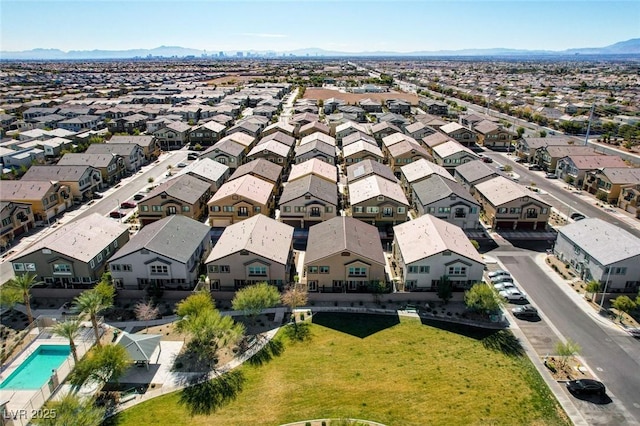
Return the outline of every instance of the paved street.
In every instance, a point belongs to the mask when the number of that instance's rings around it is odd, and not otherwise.
[[[581,400],[567,394],[590,425],[640,425],[640,342],[596,314],[581,297],[560,280],[555,277],[552,270],[545,271],[537,264],[544,261],[544,255],[526,250],[504,246],[487,254],[497,258],[504,267],[511,272],[515,279],[529,296],[529,300],[542,312],[541,316],[543,320],[537,323],[515,320],[540,357],[552,352],[556,342],[562,337],[574,340],[582,347],[581,356],[587,367],[607,386],[607,394],[612,400],[602,404],[587,400]]]

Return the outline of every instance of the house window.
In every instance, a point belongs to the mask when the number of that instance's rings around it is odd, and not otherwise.
[[[354,207],[354,213],[363,213],[363,207],[361,206],[358,206]]]
[[[429,273],[430,271],[430,266],[420,266],[419,269],[419,273]]]
[[[132,265],[130,264],[123,264],[122,267],[123,271],[130,272],[132,271]]]
[[[380,201],[384,201],[384,196],[380,195],[378,197],[377,195],[377,200]]]
[[[306,210],[304,206],[296,206],[295,205],[294,210],[296,213],[305,212],[305,210]]]
[[[497,213],[502,214],[506,214],[508,210],[507,208],[498,208],[497,211]]]
[[[223,211],[226,212],[232,212],[234,211],[234,207],[232,206],[223,206]]]
[[[182,206],[182,212],[189,212],[190,210],[190,206],[186,205],[184,206]]]
[[[100,252],[97,256],[96,260],[99,264],[101,262],[103,257],[101,253]]]
[[[375,206],[373,207],[367,207],[366,210],[367,213],[373,213],[377,214],[379,211],[379,207]]]
[[[36,268],[35,263],[25,263],[24,266],[26,271],[30,271],[32,272],[36,271]]]
[[[322,274],[328,274],[330,271],[330,267],[328,266],[320,266],[319,269],[319,273]]]
[[[328,213],[332,213],[333,211],[333,207],[331,206],[326,206],[325,208],[325,212]]]
[[[464,266],[450,266],[448,269],[448,275],[466,275],[466,267]]]
[[[317,291],[318,281],[314,280],[309,280],[307,284],[308,284],[308,291]]]
[[[408,266],[408,273],[418,273],[419,268],[417,267],[419,266]]]
[[[110,267],[111,271],[121,271],[121,265],[119,264],[111,264]]]
[[[230,266],[228,265],[219,265],[219,272],[222,273],[230,273]]]
[[[171,206],[167,207],[167,214],[170,215],[174,215],[178,212],[177,211],[175,206]]]
[[[307,268],[307,272],[310,274],[317,274],[318,272],[318,266],[308,266]]]
[[[150,269],[150,273],[153,275],[168,275],[168,266],[166,265],[151,265]]]
[[[25,271],[24,264],[22,263],[14,263],[13,266],[14,271],[20,272]]]
[[[67,264],[54,264],[53,267],[53,273],[56,274],[71,274],[71,265]]]
[[[141,207],[141,211],[146,212],[150,211],[149,210],[149,206],[147,205],[142,205]]]
[[[254,206],[253,210],[255,214],[256,213],[257,214],[261,212],[261,207],[259,206]]]
[[[243,206],[242,206],[238,208],[238,216],[243,217],[247,217],[248,215],[248,211],[247,207]]]
[[[320,208],[318,207],[311,207],[310,216],[311,217],[320,217],[321,215]]]
[[[159,205],[153,205],[152,207],[152,211],[156,212],[160,212],[162,211],[162,207]]]
[[[455,218],[465,218],[466,216],[466,214],[463,208],[456,208],[454,214]]]
[[[517,208],[511,207],[513,208],[509,208],[509,213],[512,214],[519,214],[521,212],[521,208]]]
[[[389,207],[384,207],[383,210],[383,217],[392,217],[393,215],[393,208]]]
[[[526,217],[529,218],[537,218],[538,216],[537,210],[534,208],[529,208],[528,210],[527,208]]]
[[[404,214],[405,212],[405,208],[403,207],[397,207],[397,213],[400,214]]]
[[[450,213],[451,209],[450,207],[439,207],[438,209],[438,213]]]
[[[546,208],[542,208],[541,210],[541,214],[546,214],[548,213],[548,209]]]
[[[89,264],[91,269],[95,268],[95,264],[93,259],[92,259]]]
[[[435,213],[435,208],[433,207],[429,207],[428,209],[428,213],[433,213],[431,214]]]
[[[217,273],[219,272],[219,268],[218,265],[208,265],[208,272],[211,273]]]
[[[214,205],[215,206],[211,206],[210,209],[213,212],[220,212],[220,206]]]
[[[249,269],[249,276],[267,276],[267,270],[266,266],[249,266],[248,271]]]
[[[348,272],[349,277],[365,277],[366,275],[366,267],[349,267]]]
[[[283,211],[288,213],[291,212],[291,207],[289,206],[284,206],[283,209]]]

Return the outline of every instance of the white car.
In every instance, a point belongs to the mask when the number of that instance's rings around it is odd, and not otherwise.
[[[518,289],[514,283],[512,282],[503,282],[501,283],[495,284],[494,287],[497,291],[501,291],[509,289]]]
[[[499,292],[499,295],[503,297],[509,301],[523,301],[527,299],[527,295],[523,292],[517,289],[507,289]]]
[[[502,270],[500,270],[502,269],[491,272],[489,272],[488,275],[489,278],[494,278],[500,276],[510,276],[510,274],[508,271]]]
[[[499,276],[492,279],[491,280],[492,284],[498,284],[508,282],[513,282],[513,278],[510,276]]]

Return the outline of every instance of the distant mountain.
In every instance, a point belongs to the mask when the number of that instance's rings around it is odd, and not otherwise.
[[[640,39],[632,39],[603,47],[595,48],[575,48],[562,51],[510,49],[505,48],[473,49],[401,52],[385,51],[350,52],[326,50],[319,48],[307,48],[281,52],[244,50],[258,56],[274,56],[291,55],[299,57],[351,57],[356,56],[363,57],[406,56],[410,57],[429,56],[535,56],[586,55],[627,55],[640,54]],[[191,56],[200,57],[207,54],[207,51],[176,46],[161,46],[151,49],[71,51],[65,52],[58,49],[45,49],[39,48],[26,51],[0,51],[0,60],[67,60],[90,59],[123,59],[157,57],[169,58],[174,57],[181,58]],[[228,57],[236,57],[236,51],[224,52]]]

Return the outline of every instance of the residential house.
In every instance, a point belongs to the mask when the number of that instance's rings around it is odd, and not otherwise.
[[[429,114],[441,116],[448,116],[448,105],[443,102],[424,97],[419,97],[418,106],[422,109]]]
[[[377,228],[354,218],[346,216],[338,216],[309,228],[308,243],[304,261],[303,283],[306,279],[307,290],[311,292],[366,292],[371,284],[381,281],[386,282],[387,278],[385,272],[385,259],[379,234]]]
[[[377,226],[390,225],[394,225],[406,221],[408,217],[409,202],[406,197],[399,183],[391,181],[377,175],[373,175],[353,182],[350,182],[348,186],[349,200],[351,208],[351,215],[355,218],[359,219]]]
[[[390,167],[393,171],[395,175],[399,178],[401,174],[401,166],[417,161],[421,159],[425,159],[429,161],[433,161],[433,157],[421,146],[416,143],[415,144],[405,140],[387,147],[383,147],[383,152],[386,156]]]
[[[152,133],[156,138],[162,149],[166,151],[180,149],[189,142],[189,132],[191,128],[186,122],[174,121],[167,124]]]
[[[283,167],[261,158],[246,163],[237,168],[227,181],[234,180],[246,175],[250,175],[256,177],[273,184],[276,191],[280,188],[282,180],[282,175]]]
[[[224,227],[260,214],[270,216],[274,207],[274,196],[275,189],[273,184],[254,176],[248,174],[238,178],[227,182],[208,200],[210,226],[215,227]]]
[[[435,147],[444,143],[452,140],[447,136],[442,133],[439,132],[432,134],[422,138],[422,145],[426,148],[428,152],[432,154]]]
[[[419,140],[431,134],[435,134],[435,131],[418,120],[417,122],[405,126],[405,133],[415,139]]]
[[[323,112],[326,114],[331,114],[337,111],[340,106],[344,106],[347,104],[344,100],[336,98],[329,98],[323,101]]]
[[[93,130],[97,130],[103,123],[99,116],[87,115],[83,115],[56,122],[58,127],[59,128],[75,132],[89,129]]]
[[[473,195],[475,191],[475,185],[490,179],[500,176],[495,168],[490,167],[481,160],[473,160],[455,167],[454,178]]]
[[[445,278],[455,289],[467,289],[476,283],[482,281],[485,264],[482,257],[471,243],[461,228],[431,215],[426,215],[394,227],[393,258],[400,271],[405,291],[435,291]]]
[[[295,126],[281,121],[277,121],[276,123],[271,124],[264,129],[261,134],[263,137],[273,133],[280,132],[292,137],[294,136],[295,130]]]
[[[291,169],[288,180],[290,182],[308,175],[315,175],[335,184],[337,183],[337,170],[336,166],[314,158],[298,164],[294,164]]]
[[[511,146],[515,135],[502,127],[501,125],[487,120],[483,120],[473,126],[473,130],[476,132],[478,140],[478,144],[490,149],[497,150],[504,150],[511,151]]]
[[[453,175],[455,167],[470,161],[478,160],[478,156],[468,148],[455,141],[451,140],[442,144],[438,145],[433,148],[433,157],[435,162],[445,168]]]
[[[106,143],[102,144],[91,144],[84,153],[89,154],[105,154],[118,156],[122,158],[126,169],[130,173],[134,173],[138,171],[145,162],[145,158],[142,148],[136,144],[128,143]]]
[[[71,207],[73,202],[71,196],[71,190],[69,186],[53,181],[46,180],[42,181],[0,180],[0,201],[5,202],[13,202],[17,204],[26,204],[30,205],[35,221],[39,224],[43,224]]]
[[[639,183],[628,185],[622,186],[617,205],[622,209],[628,212],[633,214],[635,217],[640,219],[640,181]]]
[[[629,168],[607,167],[602,169],[587,171],[582,189],[594,195],[601,200],[611,203],[616,203],[624,186],[630,185],[634,185],[640,182],[640,169],[636,168]]]
[[[395,125],[389,122],[384,121],[374,124],[371,128],[371,132],[377,141],[382,142],[383,138],[390,135],[394,133],[402,133],[402,131]]]
[[[124,160],[121,156],[113,154],[98,154],[76,153],[68,153],[63,155],[57,163],[60,166],[77,166],[88,165],[100,170],[103,182],[109,185],[113,185],[122,179],[126,173],[126,168]]]
[[[280,217],[281,221],[292,226],[300,228],[307,228],[315,224],[336,216],[338,212],[338,189],[335,183],[313,174],[312,173],[289,182],[285,185],[279,200]]]
[[[349,116],[352,116],[356,122],[366,122],[365,113],[364,109],[354,105],[345,105],[343,106],[339,106],[338,109],[339,112]]]
[[[64,166],[52,165],[44,166],[34,165],[22,176],[21,181],[36,181],[40,182],[45,181],[58,182],[68,187],[71,191],[71,195],[76,202],[92,199],[93,195],[103,186],[102,176],[100,170],[90,166]]]
[[[559,228],[555,245],[553,250],[558,258],[572,267],[584,282],[595,281],[600,282],[605,292],[623,292],[636,294],[640,288],[640,239],[617,226],[598,218],[587,218]]]
[[[271,120],[278,111],[278,108],[272,106],[266,105],[261,105],[254,108],[253,109],[253,114],[259,116],[263,116]]]
[[[337,126],[335,129],[335,138],[338,146],[342,146],[342,140],[346,137],[350,135],[358,132],[362,134],[367,134],[367,130],[361,125],[353,122],[347,122]]]
[[[60,156],[63,150],[67,150],[71,148],[73,144],[72,140],[65,138],[59,137],[55,137],[41,142],[40,145],[44,151],[45,158],[54,158]]]
[[[412,206],[420,216],[430,214],[465,230],[476,229],[481,228],[480,221],[480,205],[464,187],[454,180],[440,175],[434,175],[426,179],[416,182],[411,185],[412,197],[411,195]]]
[[[350,134],[342,139],[341,144],[342,148],[354,143],[359,142],[364,142],[372,145],[378,148],[378,143],[375,138],[365,133],[359,132],[355,132]]]
[[[315,141],[298,146],[295,149],[295,162],[296,164],[315,158],[319,159],[330,164],[335,164],[336,154],[336,146],[328,144],[319,140],[315,140]]]
[[[440,131],[446,135],[451,139],[453,139],[461,144],[466,147],[473,146],[476,142],[477,138],[475,132],[457,123],[453,122],[440,127]]]
[[[376,175],[395,183],[399,182],[390,167],[381,163],[370,160],[364,160],[356,164],[349,165],[346,169],[347,181],[349,184],[368,177],[371,176]]]
[[[500,176],[485,181],[475,185],[476,190],[474,196],[479,202],[484,212],[485,220],[494,230],[546,230],[547,224],[550,214],[551,206],[542,200],[535,194],[524,189],[524,187],[504,177]]]
[[[142,114],[135,113],[133,114],[124,116],[107,121],[107,127],[110,133],[114,134],[117,133],[127,133],[132,135],[137,132],[139,133],[147,131],[147,121],[149,121],[149,117]]]
[[[314,121],[303,126],[299,129],[298,136],[303,139],[304,137],[312,134],[318,132],[323,133],[327,135],[330,135],[331,130],[329,126],[317,121]]]
[[[533,138],[529,137],[525,138],[520,138],[517,143],[515,152],[518,157],[524,159],[528,162],[533,162],[535,158],[538,149],[548,146],[567,146],[574,142],[568,136],[548,136],[543,138]]]
[[[450,173],[443,167],[425,159],[419,159],[419,160],[401,167],[400,182],[403,190],[411,202],[411,185],[435,175],[439,175],[444,178],[450,180],[454,180]]]
[[[4,249],[17,237],[35,227],[35,221],[33,211],[31,204],[22,202],[0,200],[0,248]]]
[[[299,145],[301,146],[315,141],[319,141],[336,147],[336,139],[324,133],[316,132],[302,138],[301,139]]]
[[[84,288],[93,287],[101,278],[104,272],[107,259],[119,248],[125,245],[129,240],[129,229],[127,225],[101,215],[96,212],[88,216],[66,223],[38,240],[15,257],[11,261],[15,274],[31,273],[36,275],[38,280],[55,287],[72,288]]]
[[[200,220],[206,215],[207,209],[207,202],[211,193],[211,187],[210,183],[199,179],[190,175],[184,174],[173,178],[157,186],[148,193],[143,199],[138,202],[139,219],[142,226],[144,226],[168,216],[177,214],[185,216],[195,220]]]
[[[558,178],[563,180],[579,188],[582,188],[585,176],[588,171],[610,167],[617,168],[625,168],[627,165],[624,160],[617,156],[607,155],[572,155],[557,159],[556,167],[554,171]]]
[[[289,124],[295,126],[295,135],[298,135],[299,130],[304,126],[310,123],[316,122],[319,120],[319,116],[316,114],[305,112],[306,113],[301,113],[293,115],[289,121]]]
[[[288,283],[292,281],[295,268],[293,261],[293,236],[294,228],[261,214],[257,214],[249,219],[227,226],[206,260],[207,272],[211,290],[233,291],[260,282],[266,282],[281,289]]]
[[[248,150],[246,146],[231,140],[223,138],[223,139],[205,150],[200,156],[200,158],[208,158],[228,166],[232,172],[238,168],[244,161],[246,154]]]
[[[108,261],[113,282],[116,288],[133,289],[140,289],[153,288],[175,290],[193,290],[197,284],[203,262],[210,252],[211,248],[210,226],[181,215],[172,215],[152,223],[144,227],[116,252]]]
[[[407,124],[408,120],[401,115],[389,112],[381,114],[377,114],[377,119],[378,123],[387,122],[399,128],[403,127]]]
[[[360,140],[343,146],[342,151],[342,157],[345,165],[348,166],[353,163],[357,163],[369,159],[381,163],[385,160],[382,152],[378,146],[365,141],[362,139]]]
[[[225,134],[226,126],[215,121],[209,121],[191,128],[188,132],[188,140],[192,146],[200,145],[201,146],[210,146],[219,141]]]
[[[535,158],[536,163],[540,165],[545,171],[554,172],[556,169],[558,160],[570,155],[577,156],[584,155],[591,156],[598,155],[593,147],[586,146],[567,145],[569,146],[549,146],[543,147],[537,150]]]
[[[381,113],[382,111],[382,104],[378,101],[368,98],[359,101],[358,104],[366,113]]]
[[[411,103],[403,99],[387,99],[386,102],[387,107],[391,113],[404,115],[405,114],[409,114],[411,111]]]
[[[133,144],[137,145],[141,148],[146,163],[150,163],[156,160],[159,156],[161,151],[160,149],[160,145],[157,140],[153,135],[125,136],[113,135],[110,140],[106,141],[107,144]]]
[[[195,161],[180,170],[175,176],[189,175],[205,182],[209,183],[211,192],[212,193],[216,192],[229,177],[230,172],[227,166],[209,158],[202,158]]]
[[[261,123],[250,121],[240,121],[235,125],[227,130],[227,134],[229,135],[233,134],[237,132],[245,133],[253,138],[257,138],[260,134],[265,126]]]
[[[259,158],[263,158],[274,163],[281,165],[286,169],[289,165],[293,150],[292,147],[272,139],[256,145],[247,155],[247,161],[252,161]]]

